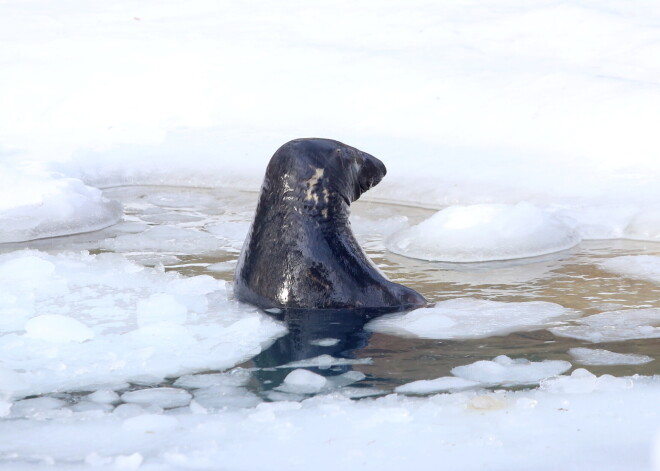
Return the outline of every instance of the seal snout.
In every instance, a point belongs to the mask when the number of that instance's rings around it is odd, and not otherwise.
[[[386,174],[387,171],[385,165],[378,159],[368,154],[362,153],[363,161],[358,172],[358,178],[359,194],[362,194],[379,183]]]

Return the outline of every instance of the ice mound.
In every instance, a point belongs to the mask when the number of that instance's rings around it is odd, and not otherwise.
[[[76,178],[65,178],[56,174],[41,172],[37,170],[19,170],[0,163],[0,243],[17,242],[98,230],[118,222],[122,215],[122,208],[119,203],[103,197],[101,191],[86,185]]]
[[[646,355],[632,354],[623,354],[601,349],[579,348],[571,348],[568,352],[577,362],[586,365],[635,365],[644,364],[653,361],[653,358]]]
[[[611,258],[600,263],[600,267],[605,270],[614,273],[634,278],[648,280],[654,282],[660,282],[660,256],[642,255],[636,256],[624,256]]]
[[[655,209],[640,212],[640,213],[633,217],[625,230],[625,237],[630,239],[654,241],[660,241],[660,210]]]
[[[615,205],[594,205],[585,206],[576,206],[565,208],[560,208],[552,213],[569,226],[575,229],[583,240],[616,239],[625,237],[626,229],[635,215],[639,212],[638,206],[632,205],[621,204]]]
[[[645,339],[660,338],[660,309],[656,308],[648,309],[634,309],[610,311],[581,318],[575,321],[575,325],[560,326],[549,329],[555,335],[589,341],[595,343],[621,341],[636,339]]]
[[[52,255],[36,251],[20,251],[0,255],[0,395],[15,397],[65,390],[98,390],[111,383],[135,382],[141,384],[156,384],[165,378],[207,369],[226,369],[252,357],[285,332],[285,328],[267,316],[228,300],[224,281],[207,276],[184,277],[174,272],[165,272],[137,265],[116,254],[89,255],[85,253]]]
[[[561,374],[570,369],[572,365],[568,361],[546,360],[539,362],[531,362],[525,359],[512,359],[505,355],[501,355],[490,361],[483,360],[467,365],[455,367],[450,371],[456,376],[466,380],[478,382],[484,385],[501,385],[506,386],[535,384],[544,379]]]
[[[451,206],[437,213],[430,218],[417,225],[393,234],[386,242],[387,248],[394,253],[414,258],[432,261],[459,262],[475,262],[524,258],[542,255],[568,249],[576,245],[580,240],[576,232],[556,217],[528,203],[522,202],[515,205],[499,204],[481,204],[465,206]]]
[[[375,332],[401,336],[440,339],[484,338],[495,335],[506,335],[513,332],[537,330],[575,316],[574,311],[553,303],[537,301],[529,302],[501,302],[468,298],[459,298],[436,303],[434,307],[418,309],[407,313],[400,313],[383,316],[368,323],[365,328]]]

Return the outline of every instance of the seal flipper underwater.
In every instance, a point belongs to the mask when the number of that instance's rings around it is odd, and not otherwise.
[[[238,300],[253,304],[265,310],[312,309],[346,309],[367,313],[400,311],[426,305],[424,297],[410,288],[391,282],[373,265],[353,236],[349,221],[350,203],[358,199],[360,195],[380,182],[387,172],[384,164],[373,156],[334,140],[312,138],[293,140],[280,147],[270,160],[262,187],[255,217],[239,258],[234,277],[234,292]]]

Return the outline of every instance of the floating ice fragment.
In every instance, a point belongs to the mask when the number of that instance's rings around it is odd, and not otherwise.
[[[94,333],[91,329],[81,322],[71,317],[55,314],[46,314],[34,317],[27,321],[25,325],[26,336],[32,338],[56,343],[69,342],[83,342],[94,338]]]
[[[114,466],[116,469],[135,470],[139,468],[144,460],[143,456],[140,453],[136,452],[130,455],[120,455],[115,458],[114,462]]]
[[[612,239],[623,238],[625,229],[634,215],[638,213],[639,209],[634,205],[619,204],[617,205],[600,205],[569,207],[556,210],[553,214],[559,218],[569,226],[575,228],[582,240]]]
[[[226,373],[208,374],[185,375],[179,378],[174,382],[174,386],[189,389],[206,388],[216,386],[220,386],[237,387],[244,386],[250,381],[252,374],[250,371],[242,368],[235,368]]]
[[[594,343],[601,342],[607,342],[622,341],[634,339],[643,339],[660,338],[660,309],[656,308],[649,309],[634,309],[610,311],[577,319],[575,325],[568,325],[555,327],[548,329],[555,335],[589,341]]]
[[[191,394],[184,390],[175,388],[162,387],[160,388],[154,388],[144,389],[128,392],[121,395],[121,399],[127,403],[133,403],[143,405],[155,405],[162,408],[171,408],[185,406],[189,403],[192,398]]]
[[[575,358],[577,362],[586,365],[635,365],[644,364],[653,361],[653,358],[646,355],[632,354],[625,354],[617,353],[602,349],[578,348],[572,348],[567,352]]]
[[[111,390],[98,390],[93,393],[88,395],[85,399],[92,402],[104,404],[108,403],[107,404],[119,402],[120,396],[115,392]]]
[[[495,204],[482,204],[467,206],[453,206],[445,209],[419,224],[396,233],[386,240],[387,248],[394,253],[423,260],[453,262],[474,262],[523,258],[542,255],[568,249],[579,243],[579,235],[555,216],[528,203],[523,202],[515,205]]]
[[[579,368],[572,372],[571,376],[562,376],[546,379],[541,382],[540,389],[557,394],[584,394],[591,393],[595,391],[621,391],[629,389],[633,387],[633,381],[629,378],[617,378],[610,375],[603,375],[598,377],[585,369]]]
[[[13,403],[12,402],[1,399],[0,400],[0,418],[5,417],[10,414],[11,409],[13,405]]]
[[[562,320],[574,317],[575,312],[557,304],[539,301],[529,302],[501,302],[468,298],[459,298],[436,303],[434,307],[418,309],[407,313],[400,313],[383,316],[368,323],[365,328],[372,331],[401,336],[440,339],[469,338],[483,338],[495,335],[506,335],[512,332],[537,330]]]
[[[325,369],[335,366],[344,365],[349,365],[372,364],[373,360],[370,358],[352,359],[340,358],[336,358],[329,355],[320,355],[316,357],[297,361],[278,366],[277,368],[304,368],[315,367]]]
[[[228,369],[256,355],[287,330],[269,316],[228,299],[225,284],[208,276],[184,277],[174,272],[166,272],[137,265],[116,254],[89,255],[85,253],[52,255],[36,251],[18,251],[0,255],[0,310],[5,306],[20,307],[22,315],[10,322],[0,324],[0,390],[11,399],[55,391],[107,389],[107,385],[146,380],[150,384],[157,383],[166,377],[175,377],[199,371]]]
[[[490,361],[483,360],[467,365],[455,367],[450,371],[456,376],[471,381],[479,382],[484,385],[502,385],[506,386],[535,384],[546,378],[558,375],[571,368],[571,364],[565,361],[555,360],[547,360],[539,362],[533,362],[523,359],[513,359],[503,354]]]
[[[18,170],[0,164],[0,243],[15,242],[93,231],[115,224],[121,218],[122,210],[120,203],[104,198],[100,190],[85,185],[79,180],[36,170]]]
[[[660,282],[660,256],[644,255],[636,256],[625,256],[610,258],[600,263],[600,267],[607,271],[614,273],[619,274],[633,278],[648,280],[654,282]]]
[[[634,217],[627,226],[624,233],[625,238],[637,240],[660,241],[660,210],[656,209],[648,209],[641,212]]]
[[[395,393],[410,394],[429,394],[447,391],[457,391],[480,386],[480,382],[457,377],[441,377],[433,380],[421,380],[415,381],[399,386],[394,389]]]
[[[333,346],[339,343],[340,341],[339,339],[333,338],[325,338],[321,339],[313,340],[309,341],[310,345],[325,347],[328,347]]]
[[[311,394],[319,392],[325,387],[327,382],[326,378],[320,375],[304,369],[296,369],[286,376],[282,385],[278,389],[288,393],[301,394]]]

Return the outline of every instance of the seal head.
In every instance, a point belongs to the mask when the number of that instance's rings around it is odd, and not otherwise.
[[[375,157],[337,141],[322,139],[297,139],[284,144],[272,157],[266,171],[254,220],[242,250],[234,276],[234,291],[237,298],[266,310],[279,309],[343,309],[387,312],[409,309],[427,304],[426,300],[416,291],[387,280],[366,256],[352,234],[349,221],[350,203],[358,199],[360,195],[380,182],[387,172],[384,164]]]

